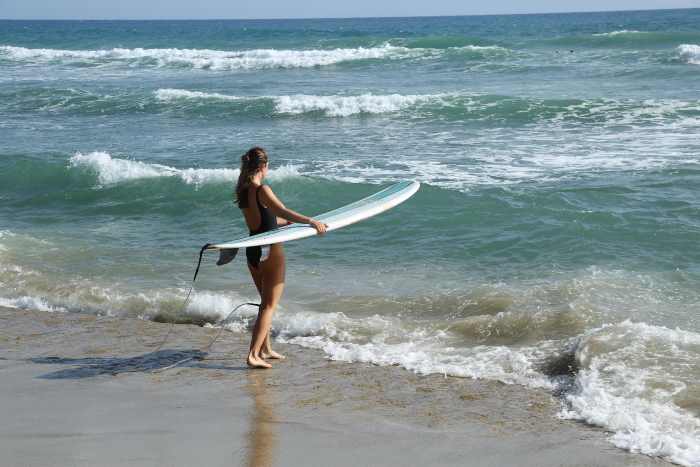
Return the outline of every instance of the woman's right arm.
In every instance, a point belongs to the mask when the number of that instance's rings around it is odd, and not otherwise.
[[[326,224],[319,222],[314,219],[287,208],[284,205],[275,195],[269,186],[263,185],[260,191],[261,200],[272,212],[276,216],[281,217],[291,222],[306,224],[313,226],[319,234],[325,233],[327,228]]]

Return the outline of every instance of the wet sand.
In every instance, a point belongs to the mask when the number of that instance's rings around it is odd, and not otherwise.
[[[492,382],[437,376],[419,376],[399,368],[327,361],[320,352],[280,344],[275,348],[289,357],[271,370],[249,370],[243,365],[249,337],[225,331],[208,353],[200,352],[218,330],[177,324],[163,349],[157,350],[169,326],[146,321],[0,308],[0,449],[3,466],[150,466],[154,465],[261,466],[459,465],[464,466],[666,466],[667,462],[625,452],[606,442],[607,432],[581,423],[556,419],[560,401],[546,392]],[[193,357],[182,365],[165,370],[175,362]]]

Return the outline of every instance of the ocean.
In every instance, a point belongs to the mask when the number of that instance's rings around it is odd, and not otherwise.
[[[322,237],[287,244],[287,286],[272,328],[278,341],[322,350],[330,359],[400,366],[417,373],[488,379],[547,390],[562,401],[559,415],[608,429],[614,446],[686,465],[700,465],[700,101],[700,9],[630,12],[458,17],[279,20],[143,21],[0,21],[0,306],[182,322],[208,321],[216,326],[237,303],[258,299],[243,259],[220,268],[206,255],[190,305],[181,312],[201,244],[235,239],[248,233],[232,196],[241,154],[254,144],[265,147],[272,161],[268,182],[287,206],[306,214],[318,214],[368,195],[395,181],[413,179],[423,183],[417,196],[386,214]],[[242,308],[224,325],[234,332],[248,332],[257,310]]]

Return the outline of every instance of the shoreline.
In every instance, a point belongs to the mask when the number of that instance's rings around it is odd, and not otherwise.
[[[430,375],[420,376],[400,368],[328,361],[320,351],[277,343],[276,348],[289,357],[269,370],[249,370],[244,362],[249,336],[225,331],[207,355],[195,350],[206,345],[218,329],[176,324],[165,348],[153,352],[167,331],[166,325],[142,320],[0,308],[0,412],[4,413],[0,437],[4,465],[353,465],[412,465],[641,466],[667,466],[669,462],[623,451],[608,443],[606,431],[577,422],[555,418],[560,402],[545,391],[488,381]],[[186,357],[199,357],[175,368],[154,373]]]

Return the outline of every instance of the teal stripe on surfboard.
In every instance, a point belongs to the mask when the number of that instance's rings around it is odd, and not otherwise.
[[[315,216],[316,219],[328,225],[329,232],[374,216],[394,207],[410,198],[418,191],[420,184],[414,181],[402,181],[386,188],[370,196],[328,212]],[[241,238],[230,242],[210,245],[208,249],[226,249],[241,248],[278,243],[309,237],[316,234],[316,230],[311,226],[299,224],[294,224],[253,236]]]

